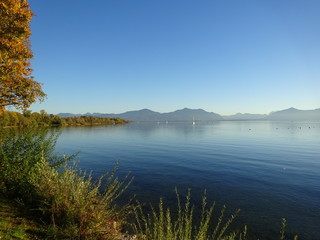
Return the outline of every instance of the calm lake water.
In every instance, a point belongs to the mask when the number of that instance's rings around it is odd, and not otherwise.
[[[134,194],[145,202],[157,203],[160,197],[164,197],[165,202],[173,207],[176,202],[174,190],[176,186],[182,196],[190,188],[195,204],[199,205],[203,191],[207,190],[208,200],[217,202],[219,206],[225,204],[231,210],[242,209],[235,223],[238,227],[247,223],[250,237],[264,239],[279,239],[279,234],[281,218],[286,218],[288,224],[287,235],[299,234],[299,239],[312,240],[320,239],[320,122],[277,122],[255,121],[223,121],[215,122],[198,123],[193,126],[191,122],[170,123],[135,123],[121,126],[103,127],[81,127],[65,128],[58,141],[57,152],[70,154],[79,151],[80,168],[93,170],[95,177],[112,169],[117,160],[121,160],[119,172],[119,176],[123,176],[130,171],[135,180],[124,197],[129,198]]]

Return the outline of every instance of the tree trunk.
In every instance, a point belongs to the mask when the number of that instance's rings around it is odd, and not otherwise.
[[[3,112],[4,114],[5,108],[4,106],[0,106],[0,116],[2,116]]]

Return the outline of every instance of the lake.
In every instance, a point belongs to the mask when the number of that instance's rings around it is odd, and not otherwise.
[[[258,121],[217,121],[215,122],[198,122],[194,125],[190,122],[134,123],[120,126],[102,127],[68,127],[63,130],[58,140],[57,147],[57,152],[70,154],[80,151],[79,157],[79,166],[84,169],[93,170],[94,176],[98,176],[107,171],[111,171],[116,162],[120,160],[119,176],[123,176],[130,171],[135,178],[133,183],[123,198],[128,199],[135,193],[136,198],[148,203],[157,204],[160,197],[164,197],[164,201],[172,207],[176,204],[174,188],[177,187],[181,196],[187,193],[189,187],[195,204],[200,205],[202,193],[206,188],[209,202],[216,201],[220,208],[224,203],[231,212],[241,208],[240,213],[235,222],[236,226],[248,225],[249,236],[262,239],[279,239],[279,234],[281,218],[287,218],[287,236],[291,237],[295,234],[299,234],[299,239],[312,240],[320,239],[320,122],[280,122]]]

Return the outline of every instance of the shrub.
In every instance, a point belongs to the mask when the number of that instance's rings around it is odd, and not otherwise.
[[[111,239],[117,236],[124,220],[124,217],[129,209],[129,204],[121,207],[116,205],[115,200],[124,192],[133,179],[128,181],[128,175],[121,182],[115,176],[117,166],[111,174],[106,174],[93,183],[91,174],[87,174],[79,169],[76,165],[67,165],[59,172],[53,168],[44,159],[37,164],[32,183],[38,196],[42,199],[40,207],[44,214],[50,218],[54,235],[60,238],[101,239]],[[105,182],[103,191],[101,191],[102,182]]]
[[[30,184],[30,180],[34,173],[34,168],[44,157],[48,162],[52,167],[58,167],[60,166],[74,157],[59,156],[53,153],[58,134],[59,133],[53,133],[49,134],[48,131],[33,131],[29,130],[16,135],[10,135],[0,141],[0,192],[28,200],[32,197],[32,190],[33,188]]]
[[[10,134],[6,137],[1,136],[0,147],[0,194],[5,194],[12,199],[20,199],[26,208],[33,209],[30,213],[33,215],[41,216],[41,221],[48,225],[48,234],[56,238],[79,239],[112,239],[118,235],[126,214],[129,209],[129,204],[120,207],[116,205],[115,200],[124,192],[131,182],[127,175],[121,182],[115,175],[118,165],[118,163],[112,173],[104,175],[94,182],[91,175],[80,170],[77,165],[67,164],[75,155],[69,157],[56,155],[53,151],[59,133],[49,133],[47,130],[43,131],[33,131],[31,130],[23,133]]]

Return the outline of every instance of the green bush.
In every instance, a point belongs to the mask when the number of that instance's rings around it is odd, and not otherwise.
[[[118,165],[118,163],[111,174],[105,174],[96,181],[93,181],[91,174],[88,174],[69,162],[75,155],[70,157],[55,155],[54,148],[59,133],[50,133],[47,131],[29,131],[23,133],[11,134],[0,140],[0,194],[4,194],[11,199],[19,199],[26,209],[31,209],[30,214],[40,217],[41,222],[46,223],[48,231],[47,234],[51,237],[61,239],[113,239],[118,235],[125,217],[129,209],[129,204],[122,206],[117,206],[115,200],[124,192],[131,182],[127,176],[121,182],[115,175]]]
[[[120,207],[116,205],[115,201],[128,187],[132,180],[127,181],[127,176],[121,182],[115,176],[116,168],[110,175],[106,174],[93,183],[91,175],[83,172],[75,165],[72,166],[68,165],[58,172],[53,168],[44,159],[37,164],[32,183],[38,196],[42,199],[40,207],[44,214],[49,216],[53,231],[55,237],[73,239],[73,238],[88,239],[105,239],[118,236],[125,217],[129,209],[129,205],[122,206]],[[103,191],[101,191],[102,182],[105,182]]]
[[[58,167],[72,158],[63,156],[59,156],[53,153],[58,134],[54,133],[49,134],[48,131],[33,131],[29,130],[19,134],[8,136],[0,141],[0,192],[28,200],[32,197],[33,188],[30,184],[30,179],[33,177],[36,164],[40,162],[44,157],[52,167]]]

